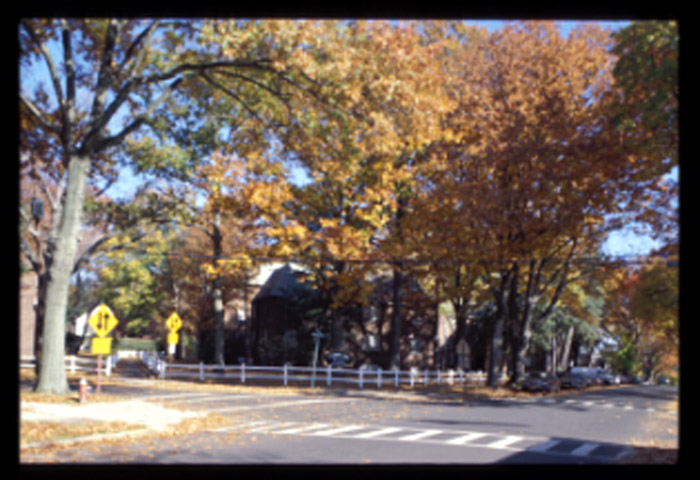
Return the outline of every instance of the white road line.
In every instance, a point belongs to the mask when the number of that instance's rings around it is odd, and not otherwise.
[[[632,410],[634,409],[633,405],[629,405],[629,404],[623,407],[624,410]]]
[[[584,406],[590,406],[594,405],[595,402],[593,401],[586,401],[581,404]]]
[[[228,407],[208,410],[206,411],[214,413],[219,412],[230,412],[272,408],[294,406],[318,403],[336,403],[353,401],[350,399],[314,399],[310,400],[305,400],[282,402],[258,405],[246,406],[240,406]]]
[[[499,449],[503,449],[507,448],[512,444],[524,439],[522,437],[509,435],[502,439],[488,444],[484,447]]]
[[[538,444],[534,446],[527,449],[529,451],[541,452],[545,452],[551,448],[559,444],[561,442],[558,440],[551,440],[546,442]]]
[[[586,456],[593,450],[599,446],[599,444],[595,443],[584,443],[584,444],[570,452],[571,455],[580,456]]]
[[[277,433],[275,432],[270,432],[270,430],[278,428],[290,427],[294,425],[298,425],[299,422],[274,422],[249,429],[250,432],[259,432],[268,431],[268,433]]]
[[[362,434],[354,435],[353,438],[358,439],[363,439],[377,437],[385,434],[392,433],[402,430],[401,428],[391,427],[386,428]]]
[[[446,444],[455,445],[461,445],[473,440],[483,437],[487,435],[486,433],[479,433],[475,432],[469,434],[458,437],[445,442]]]
[[[317,432],[312,433],[311,435],[318,436],[329,436],[334,435],[339,433],[343,433],[355,430],[358,430],[367,428],[366,426],[358,425],[351,425],[323,431]]]
[[[148,401],[177,398],[196,397],[207,396],[212,394],[209,393],[182,393],[178,394],[170,394],[149,396],[145,397],[141,397],[140,399]]]
[[[302,427],[293,428],[282,430],[270,432],[276,434],[295,434],[307,432],[311,430],[319,429],[328,427],[331,424],[324,423],[315,424],[309,425]]]
[[[194,402],[202,402],[228,400],[232,400],[234,401],[240,399],[246,398],[259,397],[259,395],[255,395],[249,394],[251,395],[222,395],[205,398],[198,398],[182,400],[181,399],[180,403]]]
[[[209,430],[209,431],[214,432],[220,432],[240,430],[253,426],[257,426],[268,423],[267,421],[255,421],[250,423],[231,425],[227,426]]]
[[[443,432],[442,430],[426,430],[417,433],[398,438],[398,440],[405,441],[415,441],[431,436],[436,435]]]

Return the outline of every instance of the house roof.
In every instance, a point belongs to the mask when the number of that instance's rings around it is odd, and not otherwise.
[[[295,274],[296,273],[288,263],[274,271],[254,298],[253,301],[259,300],[263,298],[274,297],[288,297],[293,295],[299,291],[305,288],[305,285],[298,280]]]

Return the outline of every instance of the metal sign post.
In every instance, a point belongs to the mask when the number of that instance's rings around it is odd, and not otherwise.
[[[315,344],[315,348],[313,360],[312,376],[311,381],[311,388],[314,388],[315,384],[316,371],[318,355],[319,349],[320,339],[326,336],[320,332],[320,331],[317,327],[316,330],[310,334],[314,337]]]

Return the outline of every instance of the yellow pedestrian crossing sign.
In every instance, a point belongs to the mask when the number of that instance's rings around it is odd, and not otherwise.
[[[102,304],[95,308],[87,321],[89,323],[99,337],[106,337],[107,334],[117,326],[118,321],[107,305]]]
[[[173,312],[170,317],[166,321],[166,325],[170,331],[174,334],[180,329],[182,325],[182,321],[177,313]],[[177,342],[172,342],[175,343]]]
[[[167,343],[170,344],[174,345],[178,343],[179,339],[179,335],[176,333],[172,333],[172,332],[168,334],[167,339]]]

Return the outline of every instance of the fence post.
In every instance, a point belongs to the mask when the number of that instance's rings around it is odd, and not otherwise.
[[[288,365],[289,364],[285,363],[283,369],[284,386],[287,386],[288,382]]]
[[[363,370],[361,367],[359,370],[359,388],[362,389],[363,387]]]
[[[381,387],[381,382],[382,370],[380,366],[377,370],[377,388],[380,389]]]
[[[71,361],[70,366],[70,371],[71,373],[75,373],[75,366],[76,368],[75,360],[75,356],[73,355],[70,356]]]
[[[165,379],[166,377],[166,373],[167,363],[164,361],[162,361],[161,366],[161,379]]]
[[[410,382],[410,387],[413,388],[414,384],[414,372],[415,374],[414,368],[411,368],[409,372]]]
[[[463,383],[463,371],[460,367],[459,372],[459,380],[461,386]]]
[[[111,376],[112,362],[112,356],[110,355],[106,356],[105,369],[106,376]]]
[[[204,373],[204,362],[202,361],[200,361],[199,368],[199,377],[200,381],[204,381],[205,378]]]
[[[424,372],[424,386],[426,386],[428,385],[429,377],[429,370],[426,368]]]
[[[244,385],[245,383],[245,363],[242,363],[241,366],[241,381]]]
[[[395,366],[394,370],[395,376],[394,374],[395,380],[394,378],[395,387],[399,388],[398,387],[399,379],[399,371]]]

